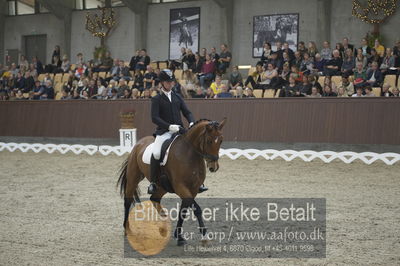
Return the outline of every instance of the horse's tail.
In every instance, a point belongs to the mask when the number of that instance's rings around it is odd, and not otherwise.
[[[121,197],[124,197],[125,195],[125,191],[127,183],[127,169],[129,160],[129,156],[122,164],[120,170],[120,174],[119,178],[117,182],[117,187],[119,184],[120,188],[120,193]]]
[[[129,155],[126,160],[121,165],[119,178],[117,182],[117,188],[119,185],[120,194],[122,198],[125,198],[126,194],[127,180],[127,170],[130,157]],[[139,186],[137,186],[133,193],[133,197],[134,196],[136,200],[138,200],[140,195],[140,191]]]

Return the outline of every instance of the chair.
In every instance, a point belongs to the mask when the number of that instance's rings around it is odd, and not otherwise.
[[[59,82],[57,83],[55,83],[54,87],[54,91],[58,93],[61,93],[61,91],[63,87],[63,83]]]
[[[178,81],[181,86],[186,86],[187,82],[188,81],[183,79]]]
[[[163,70],[163,69],[167,69],[167,67],[168,67],[166,62],[159,62],[158,64],[160,69]]]
[[[274,98],[274,96],[275,90],[273,89],[266,89],[264,94],[264,98]]]
[[[57,83],[62,82],[63,74],[61,73],[57,73],[54,77],[54,83]]]
[[[41,74],[38,76],[38,80],[41,82],[43,82],[45,77],[45,74]]]
[[[275,98],[279,98],[281,89],[278,89],[277,91],[276,89]]]
[[[233,97],[237,97],[237,91],[235,89],[231,89],[233,90],[230,90],[230,94],[231,93]]]
[[[183,70],[180,69],[176,69],[174,73],[176,79],[179,80],[183,79]]]
[[[106,74],[108,73],[104,72],[99,72],[99,77],[103,78],[104,80],[106,78]]]
[[[75,71],[76,67],[76,64],[71,64],[70,70]]]
[[[131,89],[133,87],[134,83],[134,81],[132,80],[128,82],[128,85]]]
[[[63,75],[62,80],[63,83],[68,82],[70,76],[71,75],[67,73]]]
[[[326,76],[319,76],[318,81],[318,82],[323,88],[325,77]]]
[[[26,99],[30,98],[29,97],[29,93],[23,93],[23,97]]]
[[[256,98],[262,98],[262,90],[260,89],[255,89],[254,88],[253,93]]]
[[[61,100],[62,95],[61,92],[56,92],[55,99],[56,100]]]
[[[342,77],[340,76],[332,76],[331,81],[332,79],[333,84],[334,82],[336,86],[339,86],[340,85],[342,81]]]
[[[157,62],[151,62],[150,65],[153,69],[156,69],[158,67]]]
[[[386,75],[384,80],[384,84],[386,83],[390,85],[390,87],[396,87],[396,75]]]
[[[249,76],[253,74],[256,70],[256,67],[251,67],[250,69],[249,67],[248,76]]]
[[[154,97],[158,94],[157,91],[152,91],[151,96],[152,97]]]
[[[374,94],[376,97],[380,97],[381,95],[381,88],[379,87],[375,87],[373,88],[372,89],[372,90]]]

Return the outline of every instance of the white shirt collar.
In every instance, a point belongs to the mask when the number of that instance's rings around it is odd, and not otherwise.
[[[171,97],[172,91],[171,89],[169,92],[168,92],[163,89],[161,89],[163,93],[167,96],[171,103],[172,101]]]

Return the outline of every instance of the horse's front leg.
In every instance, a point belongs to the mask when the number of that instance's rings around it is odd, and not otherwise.
[[[202,235],[202,237],[201,241],[203,245],[207,244],[208,240],[206,236],[207,232],[207,228],[205,227],[202,215],[202,210],[200,206],[194,199],[192,207],[194,211],[194,213],[198,221],[200,234]]]
[[[174,237],[177,238],[177,245],[180,246],[181,246],[187,243],[183,236],[183,232],[182,228],[183,222],[187,215],[189,211],[189,207],[193,204],[193,199],[182,199],[181,206],[179,213],[179,215],[177,225],[174,233]]]

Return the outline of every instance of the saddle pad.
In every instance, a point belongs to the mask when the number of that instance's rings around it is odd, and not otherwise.
[[[152,156],[154,143],[150,143],[152,144],[148,145],[143,154],[142,161],[146,164],[150,164],[151,156]],[[159,164],[163,166],[166,165],[169,153],[170,148],[178,136],[175,136],[171,143],[169,145],[166,151],[163,159],[161,163]]]

